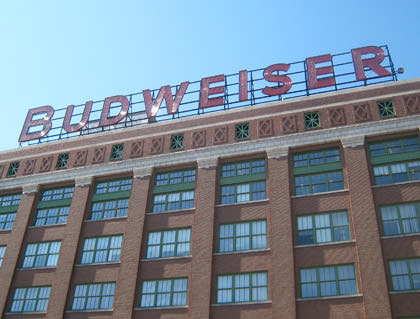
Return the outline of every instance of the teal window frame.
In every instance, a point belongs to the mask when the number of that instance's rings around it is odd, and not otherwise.
[[[17,176],[18,170],[19,170],[20,162],[18,161],[14,162],[11,162],[9,165],[8,171],[7,172],[6,177],[12,177]]]
[[[46,312],[48,307],[49,298],[51,289],[51,286],[35,286],[31,287],[16,287],[13,295],[10,310],[11,313],[16,313],[39,312]]]
[[[63,169],[68,167],[69,155],[69,153],[61,153],[63,154],[59,154],[57,160],[56,165],[56,169]]]
[[[98,283],[94,283],[78,284],[74,286],[71,310],[76,311],[103,310],[113,309],[114,296],[115,292],[115,282],[102,282]]]
[[[171,151],[180,150],[182,150],[184,147],[184,134],[177,134],[175,135],[171,135],[171,139],[170,148]]]
[[[123,235],[108,235],[110,236],[89,237],[84,239],[82,250],[81,259],[80,264],[86,265],[87,264],[92,264],[105,263],[118,262],[120,261],[121,249],[122,245]]]
[[[235,140],[239,141],[240,140],[245,140],[250,138],[249,123],[250,122],[245,122],[247,123],[236,124],[235,127]]]
[[[62,224],[66,224],[68,216],[74,190],[74,186],[69,186],[65,187],[55,188],[45,190],[41,192],[40,200],[38,201],[36,214],[33,225],[37,227]]]
[[[148,233],[148,238],[146,254],[146,259],[155,259],[164,258],[179,257],[190,256],[191,252],[191,228],[180,228],[176,229],[170,229],[158,231],[152,231]]]
[[[110,160],[115,160],[122,159],[123,155],[124,148],[124,144],[114,144],[116,145],[112,145],[111,153],[110,156]]]
[[[220,191],[220,198],[219,200],[220,204],[225,205],[251,201],[266,199],[266,160],[260,157],[259,159],[255,159],[230,163],[226,163],[221,166]]]
[[[335,211],[333,212],[329,212],[306,215],[299,215],[296,217],[297,239],[298,245],[313,245],[345,241],[351,240],[350,223],[348,213],[347,211]]]
[[[47,241],[43,242],[36,242],[28,243],[25,250],[24,257],[22,264],[22,269],[34,268],[55,267],[57,264],[61,246],[61,241]]]
[[[153,195],[151,213],[164,213],[162,212],[190,209],[194,207],[195,193],[196,169],[192,169],[188,169],[169,171],[156,174],[153,190]]]
[[[394,205],[380,206],[380,212],[382,228],[384,236],[397,236],[411,234],[420,233],[420,202],[413,202],[409,203],[402,203]]]
[[[339,147],[333,147],[335,148],[330,148],[306,152],[294,153],[293,158],[294,191],[296,196],[308,195],[333,191],[344,189],[344,178],[342,170],[342,165],[341,152]]]
[[[16,218],[16,213],[18,209],[20,202],[21,198],[21,194],[9,194],[0,196],[0,231],[3,231],[12,229]]]
[[[0,248],[0,268],[1,268],[3,261],[6,249],[7,246],[5,245],[1,245]]]
[[[380,118],[384,118],[391,117],[395,116],[396,114],[392,99],[387,100],[379,101],[378,100],[377,105]]]
[[[420,291],[420,258],[408,258],[406,259],[397,259],[388,261],[389,267],[389,273],[390,273],[393,291]]]
[[[247,302],[263,302],[268,300],[268,272],[255,272],[219,275],[217,277],[216,300],[217,304],[231,304]]]
[[[376,185],[386,185],[403,182],[420,180],[420,143],[417,135],[372,142],[368,144],[370,156],[370,162],[372,167],[374,183]]]
[[[254,220],[244,222],[220,224],[219,228],[218,249],[219,253],[226,253],[242,251],[266,249],[267,247],[267,224],[266,220]]]
[[[172,307],[179,307],[187,305],[188,282],[188,278],[184,278],[169,278],[152,280],[148,280],[142,281],[142,285],[140,299],[140,308],[149,308]]]
[[[300,292],[301,298],[319,298],[337,296],[356,295],[358,291],[357,283],[354,264],[344,264],[340,265],[327,265],[318,267],[302,268],[299,270],[300,286]],[[351,273],[344,274],[344,269],[349,269]]]
[[[95,189],[91,202],[91,208],[89,214],[89,220],[100,220],[116,218],[126,217],[128,212],[129,200],[132,187],[132,177],[127,178],[123,178],[104,181],[96,182]]]

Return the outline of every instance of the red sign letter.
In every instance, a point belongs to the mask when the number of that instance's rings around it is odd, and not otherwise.
[[[155,101],[153,101],[150,90],[143,90],[144,101],[145,103],[146,111],[148,118],[155,118],[157,113],[164,98],[168,114],[172,114],[176,113],[184,95],[188,87],[189,83],[187,80],[186,82],[182,82],[180,87],[176,94],[174,101],[173,98],[171,88],[169,85],[161,87]]]
[[[79,123],[75,124],[70,124],[71,118],[73,114],[74,109],[74,105],[71,105],[67,107],[66,113],[63,122],[63,126],[64,130],[68,133],[70,133],[78,131],[86,125],[88,121],[92,106],[93,102],[89,101],[85,103],[85,106],[81,121]]]
[[[318,68],[316,68],[316,63],[331,62],[332,58],[330,54],[326,54],[321,56],[311,57],[306,59],[306,65],[308,77],[308,86],[309,90],[314,89],[331,86],[335,85],[335,77],[327,77],[319,79],[318,80],[318,76],[321,75],[329,74],[333,73],[333,69],[332,65]]]
[[[212,107],[220,105],[223,105],[223,96],[213,98],[209,98],[209,95],[224,93],[224,86],[219,86],[210,88],[209,86],[211,83],[222,82],[225,78],[223,74],[222,75],[212,76],[213,77],[202,78],[201,82],[200,95],[200,103],[199,107],[202,108]]]
[[[248,100],[248,96],[247,79],[247,70],[243,70],[239,72],[239,101],[244,101]]]
[[[264,69],[263,75],[265,80],[269,82],[278,82],[280,87],[270,87],[266,86],[262,91],[264,94],[272,96],[276,95],[280,95],[284,94],[288,92],[292,86],[292,80],[288,76],[284,75],[277,75],[272,73],[279,71],[283,71],[285,72],[289,70],[290,66],[289,64],[285,64],[279,63],[281,64],[276,64],[269,66]],[[284,84],[280,86],[280,83]]]
[[[40,138],[44,136],[48,133],[52,126],[51,119],[54,113],[54,109],[49,105],[41,107],[35,108],[29,110],[18,142],[23,142],[31,140]],[[42,119],[32,120],[34,115],[38,115],[43,113],[47,113]],[[43,127],[41,131],[29,132],[30,128],[41,126]]]
[[[129,101],[125,96],[121,95],[116,95],[118,96],[109,97],[105,99],[100,119],[99,126],[100,127],[108,126],[111,125],[116,124],[122,120],[127,114],[130,105]],[[109,117],[109,113],[111,104],[114,103],[118,103],[116,102],[121,103],[121,109],[119,113],[115,116]]]
[[[379,77],[388,76],[392,74],[385,68],[379,64],[385,59],[385,53],[382,48],[374,46],[368,46],[351,50],[352,56],[357,81],[365,80],[366,78],[365,72],[364,68],[367,67],[376,73]],[[362,59],[362,55],[366,54],[372,54],[375,56],[371,58]]]

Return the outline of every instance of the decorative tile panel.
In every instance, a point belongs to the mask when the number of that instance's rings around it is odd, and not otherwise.
[[[104,162],[105,156],[105,147],[98,147],[100,148],[95,148],[94,152],[94,156],[92,162],[93,163],[100,163]]]
[[[139,142],[134,142],[131,144],[130,157],[130,158],[134,158],[143,156],[143,141],[137,141]]]
[[[258,123],[258,136],[261,137],[269,137],[273,136],[274,132],[273,131],[273,123],[271,119],[266,119],[264,120],[260,120]]]
[[[407,111],[407,113],[411,114],[420,113],[420,95],[414,95],[410,96],[406,96],[403,98],[405,107],[406,107]]]
[[[152,139],[152,144],[150,153],[153,154],[158,154],[163,152],[164,148],[164,138],[162,137],[158,137],[160,138],[156,138]]]
[[[50,170],[52,165],[53,160],[53,156],[48,156],[50,157],[46,157],[42,158],[41,163],[41,165],[39,171],[42,172],[46,172]]]
[[[228,142],[228,128],[226,127],[221,127],[219,128],[215,128],[214,133],[214,137],[213,144],[223,144]]]
[[[86,163],[87,158],[88,150],[77,151],[73,166],[75,167],[84,166]]]
[[[204,129],[203,131],[199,131],[193,132],[192,137],[192,148],[205,147],[206,145],[206,132]]]
[[[330,124],[333,126],[345,125],[346,124],[346,120],[345,113],[343,108],[337,108],[339,109],[335,109],[329,110],[329,116]]]
[[[354,112],[354,118],[355,122],[363,122],[372,120],[369,104],[360,104],[362,105],[357,105],[353,106]]]
[[[36,159],[32,159],[24,162],[23,169],[23,175],[28,175],[33,174],[36,162]]]
[[[296,117],[294,116],[288,116],[290,117],[285,117],[281,119],[281,125],[282,131],[284,134],[293,133],[297,132],[297,128]]]

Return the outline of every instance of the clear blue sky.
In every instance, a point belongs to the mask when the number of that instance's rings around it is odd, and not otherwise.
[[[1,139],[0,150],[8,150],[18,147],[18,140],[28,109],[50,104],[55,110],[71,104],[82,104],[89,100],[101,100],[109,96],[139,92],[145,89],[157,89],[164,85],[175,85],[187,80],[194,81],[211,75],[235,73],[243,69],[251,70],[282,62],[287,63],[326,53],[339,53],[363,46],[388,44],[395,66],[405,68],[405,74],[399,76],[400,80],[420,77],[420,25],[418,19],[420,0],[393,1],[389,0],[317,1],[291,1],[271,0],[265,1],[237,0],[189,1],[185,0],[167,1],[116,1],[99,0],[53,1],[35,0],[31,1],[3,0],[0,4],[0,33],[1,44],[0,57]]]

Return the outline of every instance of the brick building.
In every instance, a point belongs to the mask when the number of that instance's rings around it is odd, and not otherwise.
[[[420,78],[328,93],[117,130],[25,147],[0,153],[0,307],[3,318],[339,318],[420,318]]]

